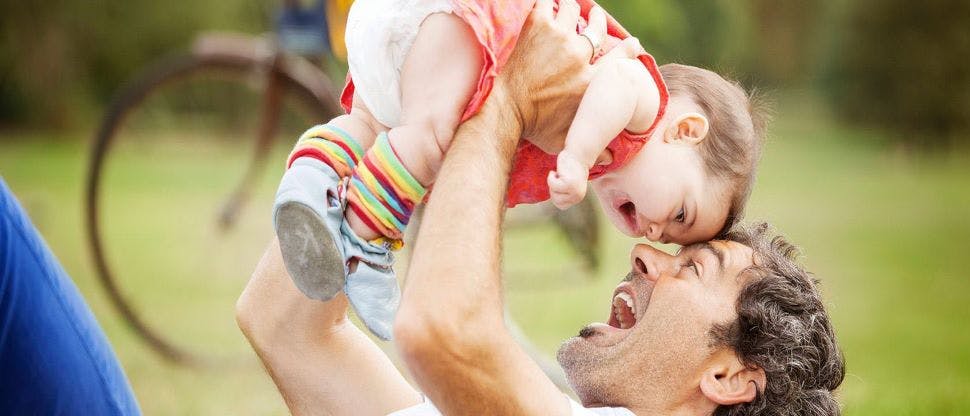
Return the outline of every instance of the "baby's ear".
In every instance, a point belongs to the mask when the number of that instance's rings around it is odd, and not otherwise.
[[[707,136],[709,129],[709,124],[707,119],[704,115],[694,112],[683,114],[677,117],[674,122],[668,129],[665,135],[665,141],[670,142],[680,142],[692,145],[696,145],[702,142]]]

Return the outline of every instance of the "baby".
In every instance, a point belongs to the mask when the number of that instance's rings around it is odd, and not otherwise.
[[[476,113],[487,97],[496,73],[501,70],[532,7],[531,1],[411,0],[356,0],[348,15],[346,39],[350,74],[342,101],[348,113],[305,132],[291,154],[274,205],[274,221],[285,264],[298,287],[311,298],[328,300],[343,289],[364,324],[379,337],[388,340],[400,295],[392,267],[393,257],[414,207],[423,201],[459,124]],[[549,200],[563,210],[582,200],[589,180],[611,221],[626,235],[682,244],[709,239],[730,227],[739,215],[749,194],[760,149],[760,125],[754,121],[745,91],[708,70],[678,65],[658,66],[645,51],[637,59],[605,58],[590,82],[564,142],[522,140],[515,156],[509,188],[508,205]],[[589,28],[607,28],[601,49],[595,36],[586,35],[594,49],[594,61],[630,35],[590,0],[559,0],[559,13],[574,12],[588,18]]]

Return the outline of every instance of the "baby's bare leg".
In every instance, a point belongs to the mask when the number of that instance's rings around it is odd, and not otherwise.
[[[433,182],[465,108],[476,88],[483,63],[480,47],[472,31],[463,20],[452,14],[437,13],[428,17],[423,23],[401,71],[402,124],[388,132],[390,142],[405,168],[426,188]],[[379,233],[369,227],[353,212],[348,209],[347,218],[352,228],[361,238],[368,240],[380,237]]]
[[[355,95],[350,113],[336,117],[329,123],[334,124],[348,132],[360,145],[365,151],[372,146],[376,137],[379,133],[387,131],[387,127],[381,124],[364,104],[362,99]]]

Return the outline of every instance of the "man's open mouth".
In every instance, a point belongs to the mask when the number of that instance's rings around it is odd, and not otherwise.
[[[621,283],[615,289],[612,300],[610,314],[607,324],[599,323],[593,323],[582,329],[579,336],[598,346],[605,347],[617,344],[628,336],[641,318],[642,318],[648,304],[652,288],[641,290],[643,296],[638,297],[637,292],[634,291],[634,283],[628,280]]]
[[[633,327],[637,321],[636,311],[637,311],[633,295],[628,283],[626,281],[615,289],[612,305],[612,312],[607,324],[613,327],[626,330]]]

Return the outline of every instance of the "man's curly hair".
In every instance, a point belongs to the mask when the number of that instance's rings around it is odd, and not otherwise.
[[[759,386],[759,392],[753,402],[717,408],[714,414],[719,416],[762,415],[839,415],[842,411],[833,393],[843,381],[845,370],[844,358],[837,344],[834,332],[817,287],[818,281],[797,263],[798,249],[780,236],[775,237],[767,223],[762,223],[752,226],[740,226],[725,235],[725,239],[743,244],[755,250],[756,265],[743,272],[746,281],[739,294],[736,307],[738,317],[736,321],[714,327],[711,331],[712,345],[732,348],[744,364],[750,367],[764,369],[767,381],[766,386]]]

